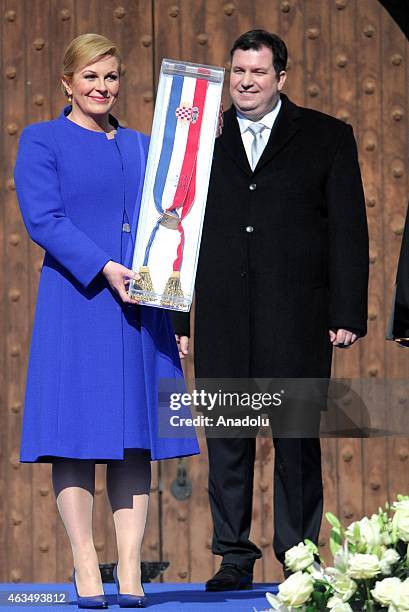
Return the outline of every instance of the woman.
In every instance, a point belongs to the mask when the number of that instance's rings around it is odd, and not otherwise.
[[[30,125],[22,132],[15,169],[15,180],[18,198],[25,224],[32,239],[46,250],[40,281],[29,363],[20,458],[22,462],[50,462],[57,505],[71,543],[78,600],[80,607],[106,607],[92,534],[92,513],[95,478],[95,463],[107,463],[107,490],[113,513],[118,551],[118,603],[122,606],[143,607],[145,603],[140,576],[140,550],[146,519],[150,486],[150,461],[199,453],[195,436],[189,431],[184,439],[158,438],[157,380],[162,377],[180,380],[182,374],[173,332],[167,313],[163,310],[135,305],[128,297],[126,290],[129,278],[139,278],[129,267],[131,259],[149,139],[131,129],[124,129],[110,113],[117,100],[120,88],[121,60],[116,44],[98,34],[84,34],[74,39],[66,49],[63,64],[62,88],[70,103],[55,120]]]

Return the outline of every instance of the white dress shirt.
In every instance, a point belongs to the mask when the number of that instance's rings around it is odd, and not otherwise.
[[[259,123],[265,125],[265,129],[261,132],[261,136],[264,142],[264,145],[266,145],[270,136],[272,128],[279,112],[282,103],[280,98],[274,108],[262,118],[255,122],[245,117],[238,111],[236,111],[240,130],[243,143],[250,166],[251,166],[251,151],[253,140],[253,133],[247,128],[253,123]]]

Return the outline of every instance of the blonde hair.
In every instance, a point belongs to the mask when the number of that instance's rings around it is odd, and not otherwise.
[[[92,63],[104,56],[109,55],[117,58],[119,74],[121,74],[121,67],[122,59],[118,48],[116,44],[104,36],[93,33],[87,33],[78,36],[71,41],[65,51],[62,66],[62,75],[68,82],[76,70]],[[68,97],[68,92],[62,82],[61,88],[64,95]]]

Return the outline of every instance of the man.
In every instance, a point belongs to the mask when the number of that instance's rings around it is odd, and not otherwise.
[[[386,337],[387,340],[394,340],[402,346],[409,347],[409,285],[408,281],[409,277],[409,208],[408,206],[406,217],[400,252],[397,270],[394,294],[393,293],[392,307],[388,323]]]
[[[231,53],[230,93],[234,105],[224,114],[224,130],[216,142],[196,280],[195,345],[195,371],[198,378],[248,378],[253,377],[326,378],[330,377],[332,346],[348,347],[366,333],[368,264],[368,241],[364,199],[355,143],[351,127],[336,119],[313,110],[296,106],[281,92],[286,79],[287,48],[279,37],[262,30],[254,30],[241,35],[234,44]],[[252,581],[253,564],[262,552],[249,539],[251,520],[255,438],[208,438],[209,468],[209,496],[214,528],[212,552],[222,556],[221,570],[206,584],[207,590],[250,588]],[[283,563],[285,551],[306,538],[317,542],[323,514],[320,438],[275,438],[274,503],[274,549],[276,557]],[[178,312],[173,319],[181,356],[188,354],[189,318]]]

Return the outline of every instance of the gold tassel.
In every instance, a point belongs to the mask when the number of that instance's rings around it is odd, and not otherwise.
[[[162,296],[161,303],[162,306],[175,307],[179,307],[179,308],[183,306],[184,296],[181,285],[180,276],[180,271],[173,271],[170,276],[167,282]]]
[[[156,301],[153,285],[149,269],[147,266],[140,266],[139,273],[141,277],[139,280],[133,280],[131,286],[130,297],[135,300],[139,302],[152,301]],[[135,293],[133,291],[142,291],[144,294]]]
[[[148,292],[154,292],[153,284],[148,266],[141,266],[139,270],[139,275],[140,273],[141,279],[137,281],[143,291]]]

